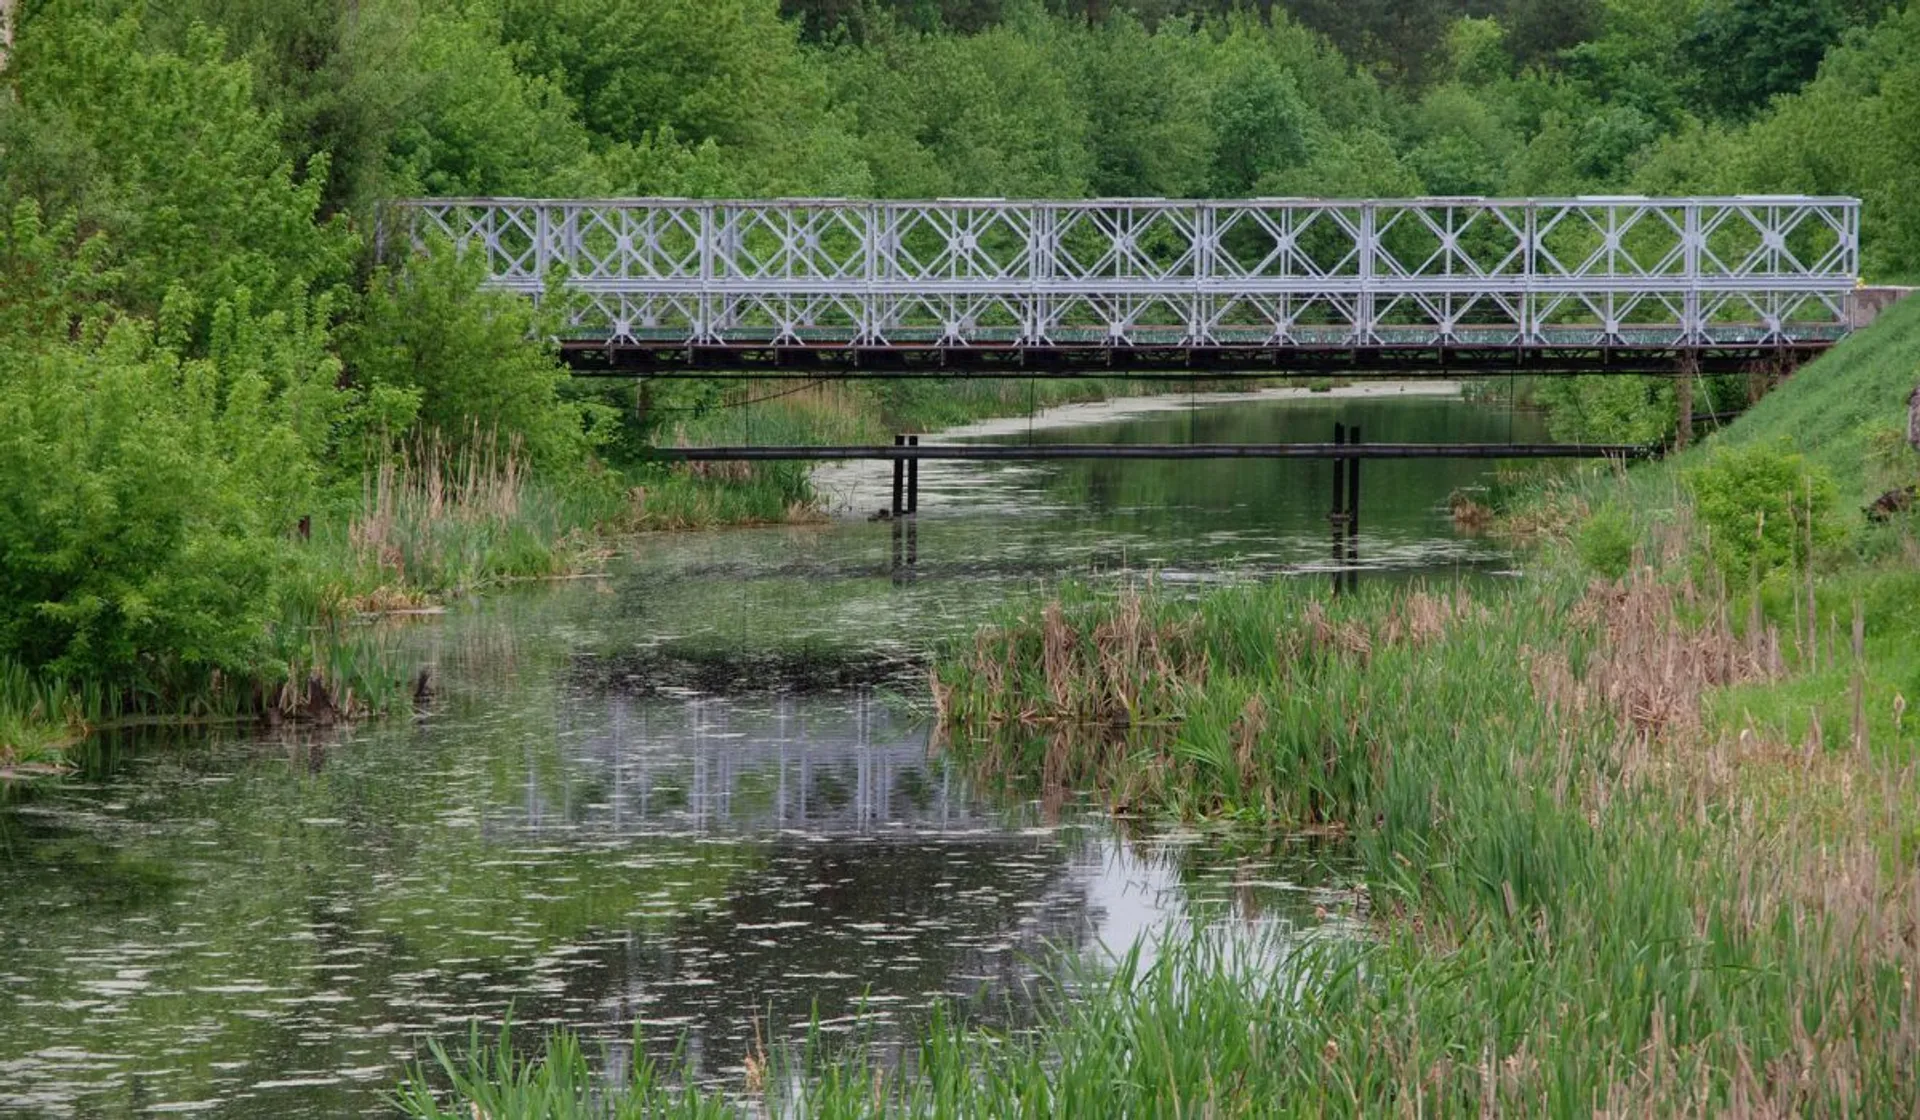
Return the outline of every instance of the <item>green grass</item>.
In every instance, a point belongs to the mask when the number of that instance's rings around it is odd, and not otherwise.
[[[1116,599],[1071,592],[1061,603],[1010,612],[940,670],[951,751],[1022,786],[1091,784],[1142,811],[1244,816],[1345,831],[1361,864],[1368,934],[1228,953],[1214,937],[1188,941],[1151,966],[1125,961],[1113,975],[1071,977],[1032,1033],[1003,1034],[938,1014],[903,1068],[881,1068],[859,1053],[772,1052],[763,1070],[695,1094],[649,1079],[553,1107],[553,1086],[591,1083],[591,1064],[571,1040],[550,1042],[546,1058],[502,1070],[500,1048],[415,1076],[412,1114],[516,1116],[712,1115],[770,1085],[796,1113],[814,1116],[1437,1114],[1909,1113],[1920,1098],[1920,1006],[1912,987],[1920,805],[1910,742],[1819,754],[1712,734],[1696,716],[1725,683],[1766,673],[1687,581],[1643,568],[1628,584],[1596,590],[1565,568],[1495,593],[1426,592],[1420,601],[1380,592],[1334,600],[1298,583]]]
[[[1888,433],[1904,432],[1906,398],[1920,385],[1920,298],[1910,298],[1894,305],[1870,328],[1843,341],[1830,352],[1793,375],[1716,438],[1734,443],[1786,441],[1832,472],[1844,499],[1863,506],[1895,482],[1894,473],[1903,484],[1920,480],[1920,458],[1909,452],[1889,454]],[[1889,472],[1888,461],[1904,464]]]
[[[1093,788],[1133,811],[1180,817],[1238,817],[1345,834],[1360,865],[1370,936],[1290,947],[1252,971],[1195,941],[1143,971],[1135,961],[1046,1009],[1039,1031],[1009,1037],[937,1016],[906,1068],[882,1071],[860,1056],[770,1055],[783,1105],[808,1115],[1738,1114],[1911,1115],[1920,1103],[1920,723],[1902,705],[1920,694],[1920,551],[1912,521],[1872,527],[1848,505],[1911,467],[1883,446],[1902,416],[1920,356],[1920,303],[1907,304],[1799,374],[1707,447],[1631,473],[1557,473],[1541,488],[1500,487],[1542,542],[1526,579],[1496,590],[1369,591],[1337,600],[1299,583],[1105,596],[1069,587],[1052,600],[1012,606],[939,660],[935,693],[948,749],[985,776],[1023,791]],[[1687,487],[1717,443],[1783,443],[1833,475],[1842,495],[1832,534],[1748,587],[1724,587]],[[539,1095],[488,1096],[486,1115],[709,1115],[729,1103],[755,1107],[753,1078],[713,1094],[614,1086],[571,1111],[545,1110]],[[471,1066],[441,1103],[470,1104],[509,1075]],[[573,1085],[589,1074],[576,1045],[559,1038],[547,1059]],[[545,1078],[538,1060],[512,1076]]]

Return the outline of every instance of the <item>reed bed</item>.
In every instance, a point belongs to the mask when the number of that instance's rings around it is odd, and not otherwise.
[[[950,653],[934,674],[947,747],[984,772],[1028,789],[1093,786],[1138,812],[1255,817],[1284,827],[1344,831],[1361,864],[1367,936],[1305,938],[1262,953],[1226,953],[1206,937],[1065,985],[1033,1033],[1001,1034],[941,1013],[901,1063],[855,1053],[776,1052],[712,1090],[595,1084],[571,1109],[546,1110],[541,1095],[484,1096],[504,1078],[438,1074],[437,1113],[413,1098],[413,1114],[516,1116],[791,1114],[812,1116],[1497,1114],[1592,1115],[1912,1115],[1920,1103],[1920,865],[1920,801],[1910,740],[1820,745],[1717,722],[1710,699],[1803,672],[1770,627],[1744,633],[1738,613],[1687,575],[1684,521],[1650,542],[1637,569],[1611,582],[1547,574],[1504,588],[1375,591],[1336,599],[1295,583],[1182,594],[1151,587],[1105,598],[1078,589],[1008,614]],[[577,1044],[551,1048],[575,1085],[587,1078]],[[537,1058],[519,1076],[546,1077]]]
[[[82,738],[102,719],[108,703],[100,687],[41,676],[11,658],[0,658],[0,777],[55,772],[65,767],[65,749]]]
[[[1186,600],[1151,590],[1105,601],[1074,592],[991,625],[939,669],[934,688],[951,746],[981,770],[1029,788],[1093,785],[1127,808],[1186,816],[1228,813],[1352,833],[1382,940],[1358,970],[1307,973],[1308,1000],[1289,1017],[1303,1036],[1325,1039],[1323,1053],[1292,1055],[1299,1078],[1212,1069],[1207,1084],[1257,1076],[1302,1111],[1910,1115],[1920,1103],[1920,869],[1913,858],[1920,817],[1911,738],[1864,736],[1841,749],[1716,717],[1715,698],[1778,687],[1808,668],[1762,612],[1741,633],[1728,602],[1692,582],[1683,510],[1624,579],[1584,583],[1546,573],[1506,591],[1375,592],[1337,600],[1287,584],[1225,590]]]
[[[668,531],[733,526],[806,523],[825,519],[809,483],[809,466],[798,463],[692,463],[663,468],[645,478],[629,492],[627,510],[618,523],[627,528],[646,531]]]
[[[315,527],[312,540],[298,549],[285,612],[297,624],[320,624],[360,615],[412,611],[501,582],[566,574],[602,558],[594,530],[617,519],[623,500],[620,487],[609,479],[575,479],[564,486],[535,477],[519,447],[477,430],[458,448],[432,436],[422,437],[399,454],[384,458],[364,476],[358,503],[342,517],[327,519]]]

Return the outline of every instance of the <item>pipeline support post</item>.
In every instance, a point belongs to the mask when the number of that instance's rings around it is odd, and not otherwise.
[[[1348,492],[1347,521],[1350,535],[1357,535],[1357,530],[1360,502],[1361,458],[1356,454],[1347,460]],[[1349,430],[1348,443],[1356,449],[1362,442],[1361,429],[1357,425]]]
[[[898,519],[904,512],[904,491],[906,462],[903,458],[896,456],[893,461],[892,495],[890,512],[892,517]],[[896,434],[893,445],[897,448],[906,446],[906,436]]]
[[[1336,457],[1333,462],[1333,486],[1331,519],[1337,524],[1344,518],[1346,511],[1345,480],[1346,474],[1344,464]],[[1346,424],[1335,422],[1333,444],[1336,448],[1344,446],[1347,438]]]
[[[907,462],[907,514],[916,516],[918,505],[918,487],[919,459],[915,457]],[[919,447],[919,435],[907,436],[908,446]]]
[[[1347,588],[1350,592],[1357,590],[1358,572],[1358,527],[1360,503],[1361,457],[1356,453],[1347,462],[1348,484],[1348,506],[1346,523],[1347,543]],[[1349,443],[1357,449],[1362,441],[1361,428],[1356,424],[1349,432]]]

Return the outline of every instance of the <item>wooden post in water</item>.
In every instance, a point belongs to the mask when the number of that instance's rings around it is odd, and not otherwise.
[[[1345,481],[1347,474],[1347,464],[1336,457],[1332,460],[1333,484],[1332,507],[1330,515],[1330,525],[1332,534],[1333,590],[1337,596],[1344,590],[1347,564],[1347,537],[1344,525],[1347,517]],[[1347,437],[1346,425],[1336,422],[1333,442],[1336,447],[1345,445]]]
[[[1333,496],[1331,518],[1337,524],[1342,520],[1346,513],[1345,480],[1345,464],[1336,458],[1333,462]],[[1336,421],[1333,441],[1336,447],[1346,444],[1346,426]]]
[[[893,465],[891,516],[897,520],[904,512],[905,460],[895,457]],[[894,441],[895,447],[905,447],[907,437],[903,435],[896,435]]]
[[[916,457],[907,463],[907,505],[906,512],[910,515],[917,514],[918,498],[918,481],[919,461]],[[919,447],[919,438],[917,434],[907,437],[908,445],[914,447]]]
[[[1358,568],[1358,528],[1360,501],[1361,460],[1357,454],[1347,462],[1348,480],[1347,557],[1347,587],[1349,591],[1357,590]],[[1348,443],[1357,449],[1362,441],[1361,428],[1357,425],[1350,430]]]
[[[1348,479],[1348,520],[1350,535],[1357,534],[1360,500],[1361,460],[1357,454],[1347,461]],[[1362,443],[1361,428],[1356,425],[1349,432],[1348,443],[1356,448]]]

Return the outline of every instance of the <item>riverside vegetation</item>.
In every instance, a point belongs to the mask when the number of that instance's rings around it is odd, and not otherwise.
[[[1171,196],[1815,192],[1867,199],[1866,265],[1876,281],[1920,276],[1920,10],[1888,0],[1429,0],[1393,5],[1149,1],[840,3],[836,0],[358,0],[294,6],[265,0],[33,0],[4,6],[13,42],[0,73],[0,611],[0,771],[50,766],[91,727],[127,719],[336,718],[403,705],[426,684],[360,616],[593,562],[602,529],[791,517],[809,506],[802,472],[673,472],[647,461],[647,447],[749,423],[791,425],[794,442],[1024,408],[1019,390],[580,386],[564,376],[535,308],[481,288],[475,266],[441,251],[376,262],[370,234],[380,199],[423,194]],[[1196,944],[1081,987],[1039,1034],[1006,1037],[936,1022],[911,1070],[885,1073],[857,1057],[767,1058],[816,1112],[1109,1113],[1402,1110],[1911,1112],[1916,1095],[1914,739],[1916,556],[1911,518],[1871,524],[1853,511],[1916,473],[1896,428],[1920,358],[1920,309],[1907,307],[1789,382],[1700,452],[1627,477],[1569,476],[1504,514],[1539,543],[1529,578],[1507,589],[1328,598],[1294,585],[1060,600],[1016,609],[944,661],[935,687],[955,750],[988,773],[1030,788],[1088,785],[1143,813],[1236,817],[1345,835],[1361,860],[1371,940],[1296,949],[1258,976]],[[502,1115],[732,1108],[643,1066],[630,1095],[586,1086],[584,1057],[563,1038],[532,1063],[499,1048],[419,1073],[403,1104]],[[1538,387],[1563,435],[1640,441],[1673,428],[1668,383],[1593,377]],[[1745,386],[1721,381],[1703,396],[1715,412]]]
[[[534,309],[479,287],[476,269],[445,254],[372,259],[379,200],[420,194],[1030,196],[1534,194],[1785,190],[1861,194],[1869,201],[1866,258],[1876,279],[1920,274],[1920,222],[1911,119],[1920,65],[1920,14],[1888,0],[1487,0],[1427,0],[1384,6],[1288,2],[833,0],[338,0],[297,6],[262,0],[22,0],[0,9],[11,45],[0,68],[0,480],[0,643],[1,767],[49,753],[100,721],[324,709],[332,713],[404,702],[414,678],[352,625],[365,608],[416,605],[489,583],[591,563],[596,530],[804,517],[811,502],[801,469],[669,470],[647,460],[648,446],[746,422],[742,401],[799,387],[580,385],[565,377]],[[1029,404],[1017,385],[979,393],[934,384],[864,393],[807,391],[753,406],[756,423],[816,439],[834,425],[884,433]],[[1563,434],[1638,441],[1671,428],[1674,408],[1664,382],[1572,378],[1539,389]]]
[[[411,1115],[727,1115],[767,1093],[810,1115],[1260,1115],[1284,1113],[1908,1114],[1920,1098],[1920,730],[1906,712],[1920,685],[1920,524],[1870,521],[1860,508],[1884,486],[1920,477],[1920,460],[1899,436],[1920,350],[1920,304],[1908,304],[1797,376],[1707,445],[1655,467],[1553,476],[1510,500],[1503,525],[1534,540],[1527,576],[1507,586],[1374,588],[1339,598],[1298,580],[1185,593],[1148,585],[1115,595],[1071,588],[1007,612],[942,655],[931,687],[951,753],[984,777],[1033,794],[1091,789],[1136,814],[1232,819],[1343,836],[1359,861],[1367,939],[1314,939],[1234,954],[1204,936],[1175,946],[1150,966],[1131,956],[1107,975],[1071,975],[1033,1033],[988,1032],[943,1013],[899,1068],[815,1046],[750,1062],[745,1083],[699,1090],[650,1065],[607,1087],[576,1040],[558,1035],[537,1059],[518,1058],[510,1037],[482,1040],[415,1070],[401,1101]]]

